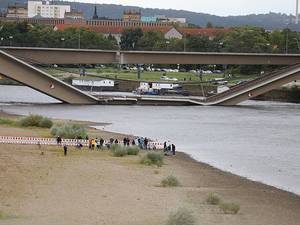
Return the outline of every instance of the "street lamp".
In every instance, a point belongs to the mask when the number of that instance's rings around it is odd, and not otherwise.
[[[289,24],[288,22],[286,29],[286,36],[285,45],[286,43],[285,50],[285,54],[288,54],[288,43],[289,39],[288,41],[289,37]]]
[[[62,48],[64,48],[64,44],[65,38],[63,36],[61,39],[62,44]]]
[[[183,36],[184,40],[184,52],[186,52],[186,36],[185,32]]]
[[[79,30],[78,43],[78,49],[82,48],[81,47],[81,34]]]
[[[9,36],[10,44],[11,47],[12,45],[13,36]]]
[[[169,51],[169,47],[170,41],[168,39],[166,42],[167,51]]]

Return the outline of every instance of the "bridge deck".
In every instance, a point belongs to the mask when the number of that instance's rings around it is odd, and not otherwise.
[[[147,51],[115,51],[86,49],[73,49],[51,48],[6,47],[5,47],[0,47],[0,49],[25,61],[34,64],[210,64],[231,65],[229,64],[238,65],[292,65],[300,61],[300,54],[282,54],[248,53],[231,53],[209,52],[169,52]]]
[[[69,49],[60,49],[1,47],[0,54],[0,74],[25,84],[37,90],[62,101],[73,104],[93,104],[113,102],[131,102],[131,104],[164,104],[168,103],[183,104],[210,105],[234,105],[240,102],[264,93],[294,80],[300,79],[300,64],[295,64],[300,62],[300,55],[272,54],[228,53],[202,53],[168,52],[148,52],[116,51],[87,50]],[[293,65],[284,69],[265,75],[257,79],[244,84],[238,85],[225,92],[206,99],[205,101],[195,98],[165,97],[160,97],[156,98],[152,96],[128,97],[127,98],[100,96],[100,101],[96,98],[89,95],[61,81],[27,63],[36,64],[102,64],[108,63],[133,64],[236,64],[277,64]]]
[[[96,104],[98,101],[98,99],[87,94],[79,90],[40,70],[17,58],[5,52],[0,51],[0,74],[4,76],[12,79],[24,84],[50,96],[67,103],[74,104]]]

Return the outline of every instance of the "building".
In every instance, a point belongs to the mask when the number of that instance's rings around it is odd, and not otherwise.
[[[49,0],[43,1],[37,1],[29,0],[28,3],[28,17],[31,18],[64,18],[66,12],[70,12],[70,5],[56,5],[50,4]]]
[[[158,18],[155,16],[141,16],[141,22],[148,22],[149,24],[149,22],[153,23],[157,22]]]
[[[179,33],[174,27],[170,26],[163,26],[159,27],[151,26],[131,26],[133,27],[127,26],[119,26],[105,25],[101,25],[97,26],[93,25],[71,24],[57,24],[54,29],[57,30],[63,30],[69,28],[83,28],[100,33],[101,33],[106,37],[110,35],[114,37],[117,41],[119,44],[121,40],[122,32],[126,29],[130,28],[134,29],[138,27],[142,29],[143,32],[148,32],[152,31],[159,32],[163,33],[166,39],[178,38],[181,39],[183,35]]]
[[[92,19],[94,20],[98,20],[99,19],[97,11],[97,8],[95,4],[94,9],[94,13]]]
[[[168,17],[164,15],[157,15],[156,17],[158,22],[166,23],[170,23],[174,24],[176,23],[182,25],[186,25],[187,21],[186,18],[177,18],[173,17],[175,18]]]
[[[123,14],[123,21],[126,22],[140,22],[141,20],[141,11],[136,12],[138,11],[127,10],[129,11],[124,11]]]
[[[16,3],[13,5],[8,5],[7,11],[6,13],[6,17],[9,18],[26,18],[28,17],[28,13],[27,6],[25,5],[21,5]]]
[[[65,17],[64,17],[65,19],[76,20],[84,20],[84,16],[83,12],[73,10],[70,12],[65,12]]]
[[[89,79],[80,78],[76,79],[73,79],[71,84],[81,90],[86,91],[98,92],[99,91],[112,91],[115,89],[115,85],[117,85],[117,84],[114,80],[104,79]]]
[[[169,31],[164,34],[165,38],[168,39],[173,39],[173,38],[177,39],[181,39],[183,38],[183,34],[181,34],[178,30],[173,27],[169,30]]]
[[[208,36],[210,40],[212,40],[217,36],[221,34],[227,33],[232,31],[228,28],[178,28],[177,30],[184,36],[182,37],[189,36]]]

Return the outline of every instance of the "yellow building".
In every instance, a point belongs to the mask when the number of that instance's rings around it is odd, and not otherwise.
[[[140,22],[141,20],[141,11],[138,12],[133,10],[127,10],[129,11],[124,11],[123,16],[123,21],[126,22]]]

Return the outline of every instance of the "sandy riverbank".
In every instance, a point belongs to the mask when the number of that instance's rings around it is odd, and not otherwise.
[[[299,196],[262,184],[250,181],[235,175],[224,172],[194,160],[182,153],[165,159],[165,165],[160,168],[143,166],[139,164],[139,157],[133,156],[122,158],[113,158],[108,151],[99,152],[77,151],[72,149],[67,157],[62,157],[62,149],[55,147],[43,147],[45,154],[41,155],[37,146],[7,145],[0,145],[0,211],[10,218],[0,220],[0,225],[29,225],[41,224],[80,225],[84,224],[93,225],[165,225],[169,213],[183,206],[192,211],[199,225],[294,225],[298,225],[300,220],[300,200]],[[212,206],[205,203],[206,198],[211,193],[216,193],[223,201],[236,203],[240,205],[241,209],[237,215],[226,215],[216,206]],[[42,135],[46,136],[48,131],[34,128],[28,129],[0,125],[0,135]],[[159,186],[161,180],[171,174],[177,177],[182,186],[174,188],[163,188]],[[100,136],[106,135],[111,136],[117,134],[94,130],[88,130]],[[11,116],[2,114],[1,116]]]

